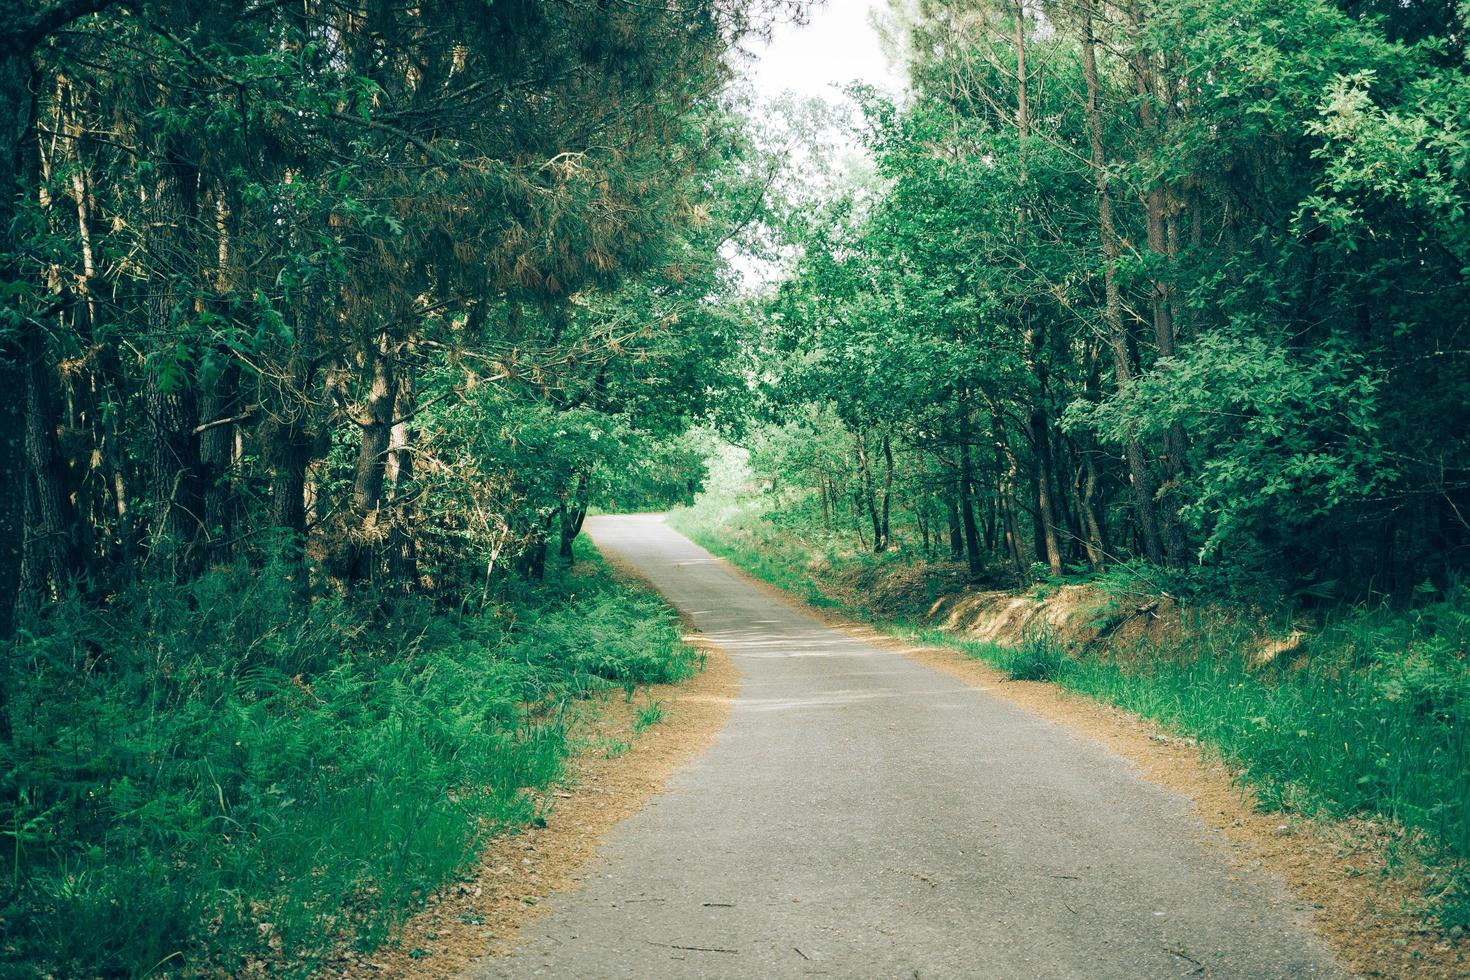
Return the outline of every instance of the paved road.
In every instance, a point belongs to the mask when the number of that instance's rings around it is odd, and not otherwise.
[[[548,915],[531,923],[519,954],[479,965],[479,977],[783,977],[940,978],[1338,977],[1329,954],[1300,927],[1301,908],[1272,881],[1227,866],[1183,798],[1145,782],[1126,761],[1097,744],[905,658],[833,630],[755,589],[652,515],[592,518],[587,528],[599,548],[633,565],[731,655],[742,677],[742,692],[716,745],[675,778],[666,794],[613,830],[579,890],[557,897]]]

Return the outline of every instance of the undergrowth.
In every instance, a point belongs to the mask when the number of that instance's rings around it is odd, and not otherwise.
[[[470,861],[488,836],[536,818],[537,789],[557,779],[568,751],[568,720],[576,702],[604,689],[678,680],[694,670],[694,653],[682,643],[669,610],[651,595],[614,581],[594,554],[584,551],[582,565],[535,588],[521,586],[484,610],[448,612],[424,599],[300,599],[284,569],[223,568],[188,584],[141,583],[98,607],[70,598],[33,623],[4,662],[0,744],[0,974],[143,975],[162,971],[308,973],[335,949],[379,945],[428,892]]]
[[[1429,903],[1443,929],[1470,929],[1470,741],[1470,675],[1465,654],[1470,642],[1470,587],[1460,586],[1439,600],[1410,609],[1358,607],[1332,614],[1293,655],[1264,663],[1243,626],[1185,630],[1167,642],[1121,650],[1068,650],[1046,635],[1032,635],[1015,648],[980,642],[931,626],[922,616],[934,596],[916,593],[906,610],[874,609],[875,588],[821,590],[824,580],[849,582],[869,566],[896,566],[914,556],[839,553],[762,521],[757,510],[713,516],[696,510],[677,512],[671,522],[703,546],[754,575],[806,597],[816,592],[826,604],[926,643],[955,647],[1017,679],[1052,682],[1156,721],[1169,731],[1194,738],[1228,762],[1265,808],[1312,817],[1371,816],[1403,828],[1427,860],[1444,868]]]

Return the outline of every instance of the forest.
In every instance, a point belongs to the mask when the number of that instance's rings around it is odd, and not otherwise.
[[[346,947],[373,948],[492,836],[539,819],[523,789],[552,785],[575,747],[567,712],[600,694],[685,678],[698,667],[667,605],[611,572],[581,534],[588,513],[677,509],[702,544],[787,556],[787,583],[804,589],[811,559],[919,572],[916,609],[943,590],[1017,590],[1096,581],[1339,631],[1330,655],[1300,671],[1338,691],[1343,731],[1386,730],[1323,783],[1293,746],[1266,766],[1334,812],[1378,814],[1428,834],[1437,863],[1462,867],[1437,897],[1441,925],[1470,928],[1470,670],[1470,6],[1452,0],[893,0],[879,23],[906,90],[851,85],[841,106],[761,105],[742,80],[750,46],[809,13],[801,0],[453,0],[421,6],[373,0],[16,0],[0,3],[0,474],[0,974],[312,973]],[[1208,711],[1271,713],[1222,701]]]

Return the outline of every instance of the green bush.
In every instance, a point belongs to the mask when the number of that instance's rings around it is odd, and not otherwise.
[[[141,975],[158,968],[234,972],[256,961],[278,972],[307,972],[337,945],[380,943],[422,896],[468,862],[489,834],[532,820],[537,799],[526,791],[557,779],[568,748],[565,712],[571,701],[612,685],[681,679],[695,663],[664,606],[598,571],[569,575],[477,614],[448,614],[423,599],[349,602],[337,597],[301,600],[283,569],[219,569],[192,583],[140,583],[99,606],[70,598],[33,623],[3,665],[6,696],[0,721],[0,834],[4,834],[0,972]]]

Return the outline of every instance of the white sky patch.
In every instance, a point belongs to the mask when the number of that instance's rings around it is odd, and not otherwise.
[[[840,88],[856,80],[896,93],[903,87],[902,75],[889,64],[872,21],[872,14],[886,10],[885,0],[830,0],[812,10],[806,25],[779,24],[769,45],[755,42],[752,52],[758,59],[749,76],[759,97],[770,101],[788,90],[805,97],[840,98]]]
[[[891,64],[880,41],[874,15],[887,13],[887,0],[828,0],[809,11],[806,24],[777,24],[770,42],[751,41],[746,50],[754,58],[743,65],[743,79],[756,100],[755,119],[772,149],[779,148],[792,133],[795,116],[807,116],[808,123],[796,126],[821,143],[821,149],[795,141],[786,145],[787,171],[777,182],[777,190],[797,200],[825,198],[831,184],[851,179],[845,175],[871,171],[871,163],[857,136],[858,109],[842,90],[855,82],[868,84],[895,98],[907,87],[902,67]],[[760,258],[731,242],[724,251],[748,289],[758,290],[778,279],[787,259]],[[797,105],[815,98],[836,107],[816,129],[809,128],[815,119]]]

